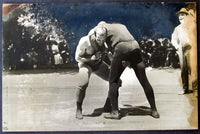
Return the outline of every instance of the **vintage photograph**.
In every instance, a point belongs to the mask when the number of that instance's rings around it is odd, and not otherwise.
[[[2,132],[67,131],[119,131],[126,130],[130,131],[145,130],[198,130],[198,101],[197,44],[197,2],[142,2],[126,1],[70,2],[66,2],[38,3],[3,3],[2,8],[2,108]]]

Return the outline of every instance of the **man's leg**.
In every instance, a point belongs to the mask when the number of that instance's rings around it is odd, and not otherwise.
[[[189,62],[189,54],[185,54],[187,55],[183,55],[183,66],[181,72],[182,82],[184,91],[183,94],[187,94],[192,93],[192,90],[189,90],[189,76],[191,72],[191,70]]]
[[[135,67],[134,65],[134,70],[137,77],[144,90],[145,94],[150,105],[152,110],[152,115],[154,118],[158,118],[160,117],[157,111],[157,109],[155,103],[155,99],[153,89],[148,80],[146,74],[145,70],[145,66],[143,62],[138,63]]]
[[[182,95],[188,92],[186,91],[189,91],[188,87],[189,89],[188,81],[188,73],[187,64],[186,57],[182,54],[184,53],[180,53],[178,54],[179,58],[180,65],[181,71],[181,77],[182,83],[183,91],[180,92],[179,95]]]
[[[108,65],[103,62],[99,65],[98,71],[97,69],[94,73],[101,78],[106,81],[108,81],[109,77],[110,70]],[[109,96],[108,95],[105,103],[104,106],[104,112],[111,112],[111,104]]]
[[[79,73],[78,75],[79,79],[79,83],[78,88],[76,94],[76,103],[77,107],[76,112],[76,118],[79,119],[83,119],[82,112],[82,104],[85,97],[86,89],[88,85],[90,76],[91,75],[91,71],[90,67],[85,66],[81,66],[80,68],[79,66]]]
[[[183,56],[183,65],[181,69],[181,75],[182,81],[184,92],[188,90],[189,87],[188,82],[188,74],[187,65],[186,61],[187,63],[186,58],[187,57]]]
[[[124,70],[124,68],[122,64],[122,59],[119,57],[114,57],[111,64],[111,67],[109,79],[109,97],[111,102],[112,110],[110,114],[104,116],[105,118],[112,119],[118,119],[120,118],[118,108],[118,100],[119,92],[118,90],[120,86],[119,85],[120,77],[122,73]]]
[[[100,63],[98,70],[97,69],[94,73],[101,78],[106,81],[108,81],[109,77],[110,70],[108,65],[103,62],[102,63],[101,65]],[[104,108],[104,112],[111,112],[112,108],[111,105],[111,101],[109,97],[109,93],[105,103]],[[121,79],[118,81],[118,85],[120,88],[122,83]]]

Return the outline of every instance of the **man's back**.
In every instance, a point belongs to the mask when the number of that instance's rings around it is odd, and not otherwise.
[[[113,46],[117,44],[115,43],[124,42],[136,40],[134,38],[125,26],[121,24],[113,23],[114,24],[103,23],[105,24],[101,24],[107,29],[107,41],[109,42],[108,44],[112,43],[111,44],[111,46]]]

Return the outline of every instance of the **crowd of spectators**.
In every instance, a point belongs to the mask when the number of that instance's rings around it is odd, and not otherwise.
[[[167,38],[162,38],[164,39],[159,39],[153,40],[149,39],[145,41],[139,41],[139,42],[141,49],[141,53],[146,66],[147,67],[154,67],[152,68],[165,67],[177,68],[180,66],[179,63],[178,56],[175,48]]]

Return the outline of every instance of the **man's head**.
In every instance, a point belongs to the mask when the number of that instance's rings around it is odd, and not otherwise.
[[[95,29],[95,33],[96,41],[99,45],[103,45],[104,42],[107,36],[107,32],[106,28],[101,25],[99,27],[98,25]]]
[[[100,21],[98,24],[98,26],[102,25],[106,23],[105,21]]]
[[[188,14],[188,12],[185,8],[181,8],[181,9],[178,13],[177,11],[177,15],[181,24],[182,22],[183,24],[185,16],[189,15]]]

